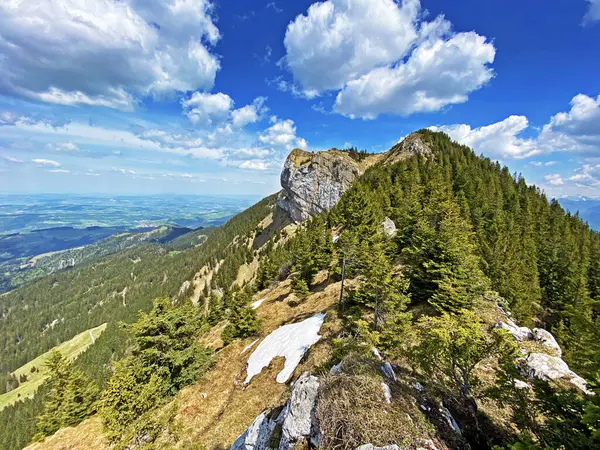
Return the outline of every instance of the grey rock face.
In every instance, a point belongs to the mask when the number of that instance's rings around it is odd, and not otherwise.
[[[296,443],[310,438],[312,426],[314,419],[314,412],[319,386],[320,384],[317,378],[305,372],[295,383],[290,399],[287,405],[287,411],[283,421],[281,442],[280,440],[279,450],[289,450],[293,449]]]
[[[543,329],[538,328],[534,328],[533,333],[534,339],[544,345],[554,350],[554,351],[558,357],[562,357],[562,351],[560,347],[551,333]]]
[[[544,381],[563,379],[588,394],[587,382],[581,377],[569,369],[568,365],[559,357],[549,355],[541,353],[531,353],[526,359],[521,361],[521,368],[524,376],[531,380],[536,379]]]
[[[517,326],[512,320],[508,319],[506,322],[500,322],[496,324],[496,328],[501,328],[507,330],[514,338],[518,342],[533,339],[533,333],[529,328]]]
[[[296,149],[291,152],[286,161],[281,176],[281,184],[283,189],[278,200],[279,206],[290,214],[291,218],[298,223],[307,219],[313,214],[317,214],[330,209],[338,202],[343,194],[361,173],[358,163],[341,151],[334,151],[311,153]]]

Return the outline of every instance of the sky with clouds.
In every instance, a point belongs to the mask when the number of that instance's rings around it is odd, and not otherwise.
[[[279,174],[285,157],[295,146],[312,151],[352,146],[375,152],[386,151],[405,135],[423,127],[442,131],[480,153],[501,162],[553,196],[578,195],[600,197],[600,0],[461,1],[421,0],[238,1],[226,0],[5,0],[0,3],[0,193],[217,194],[268,194],[279,190]]]

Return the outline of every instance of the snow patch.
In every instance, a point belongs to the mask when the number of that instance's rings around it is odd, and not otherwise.
[[[258,338],[251,343],[246,346],[242,351],[242,354],[249,350],[252,347],[260,340]]]
[[[252,303],[251,305],[252,309],[256,309],[261,306],[261,305],[265,300],[265,298],[258,300]]]
[[[277,375],[276,380],[279,384],[287,382],[308,349],[320,339],[319,331],[324,321],[325,316],[324,312],[313,316],[301,322],[282,326],[268,335],[259,345],[248,359],[247,376],[243,384],[247,384],[253,377],[261,372],[263,368],[267,367],[275,357],[285,357],[285,362],[283,370]]]

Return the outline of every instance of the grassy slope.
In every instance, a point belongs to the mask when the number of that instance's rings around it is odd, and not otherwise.
[[[28,377],[27,381],[20,384],[19,387],[11,391],[0,396],[0,410],[7,406],[12,404],[21,399],[32,397],[40,386],[47,378],[46,362],[52,350],[59,350],[66,358],[72,361],[89,347],[102,333],[106,328],[106,323],[94,328],[82,332],[70,340],[65,342],[31,361],[17,369],[12,373],[18,378],[24,374]],[[31,374],[33,366],[38,370]]]

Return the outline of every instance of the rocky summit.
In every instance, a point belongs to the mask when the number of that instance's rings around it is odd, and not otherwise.
[[[326,151],[314,153],[304,151],[300,149],[294,149],[287,158],[281,176],[281,183],[282,189],[278,201],[279,206],[290,214],[291,218],[298,224],[311,216],[331,209],[340,199],[342,195],[367,168],[380,161],[386,164],[392,164],[404,159],[413,155],[431,155],[431,149],[416,132],[407,137],[387,152],[375,155],[370,155],[360,161],[352,158],[350,153],[342,150],[333,149]]]

